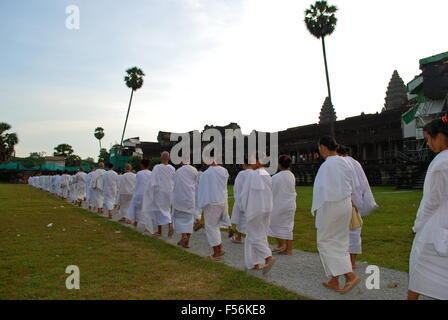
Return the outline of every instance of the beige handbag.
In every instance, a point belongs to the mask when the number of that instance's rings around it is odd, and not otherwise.
[[[354,230],[359,228],[363,226],[363,220],[356,207],[353,206],[352,209],[352,216],[350,222],[350,227],[349,225],[350,230]]]

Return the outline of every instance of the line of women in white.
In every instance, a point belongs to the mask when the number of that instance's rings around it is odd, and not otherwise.
[[[136,174],[132,173],[132,167],[127,165],[125,174],[119,176],[111,169],[105,172],[103,164],[96,170],[86,174],[82,170],[71,178],[68,174],[30,177],[29,184],[65,198],[72,194],[71,200],[80,203],[86,197],[90,208],[102,213],[103,204],[111,217],[114,205],[118,205],[121,219],[135,225],[142,224],[149,231],[161,237],[163,225],[168,225],[168,236],[175,232],[183,236],[177,245],[189,248],[189,241],[193,231],[201,227],[201,217],[204,216],[206,237],[214,252],[205,258],[219,262],[223,253],[220,228],[227,228],[232,235],[232,224],[236,225],[236,233],[232,238],[232,242],[244,245],[246,267],[268,273],[275,260],[271,253],[291,255],[296,204],[295,178],[290,170],[291,160],[287,155],[279,158],[279,172],[271,178],[258,159],[244,166],[234,182],[234,203],[231,220],[228,213],[227,181],[229,176],[227,170],[209,158],[210,167],[202,173],[185,160],[177,171],[169,163],[169,152],[163,152],[161,158],[162,163],[149,170],[149,160],[141,161],[141,170]],[[324,271],[330,279],[324,286],[339,293],[347,293],[361,280],[354,272],[356,255],[361,253],[361,228],[348,230],[354,207],[365,217],[377,207],[364,172],[360,164],[348,155],[347,149],[339,148],[334,139],[328,136],[320,139],[318,146],[320,153],[325,160],[314,179],[312,214],[316,214],[317,245]],[[421,296],[434,299],[448,299],[448,116],[434,120],[425,126],[424,133],[429,147],[438,154],[429,166],[425,180],[423,196],[413,229],[415,236],[410,258],[409,285],[408,299],[417,299]],[[268,236],[276,238],[279,245],[271,251],[268,242]],[[345,279],[344,287],[340,287],[338,278],[343,275]]]

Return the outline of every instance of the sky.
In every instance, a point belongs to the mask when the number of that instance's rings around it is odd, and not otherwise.
[[[108,148],[120,141],[131,90],[124,85],[125,69],[136,66],[146,73],[144,85],[134,95],[125,137],[139,137],[144,141],[156,141],[158,131],[183,132],[202,130],[205,125],[225,125],[231,122],[238,123],[246,135],[253,130],[272,132],[318,122],[319,113],[327,93],[321,42],[309,34],[303,21],[304,11],[314,1],[310,0],[144,0],[1,0],[0,5],[0,121],[9,123],[21,141],[16,147],[16,156],[27,156],[31,152],[43,152],[52,156],[54,146],[68,142],[82,158],[99,156],[99,145],[93,134],[95,127],[103,127],[106,133],[101,145]],[[394,70],[398,71],[406,84],[419,73],[419,59],[447,51],[446,30],[447,0],[379,0],[373,1],[329,0],[339,8],[336,32],[326,39],[333,102],[339,120],[364,113],[381,112],[388,84]],[[80,12],[80,30],[71,30],[66,27],[66,7],[76,5]]]

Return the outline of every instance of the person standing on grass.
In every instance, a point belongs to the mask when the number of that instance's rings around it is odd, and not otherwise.
[[[162,229],[163,225],[168,225],[168,236],[173,236],[173,230],[171,212],[171,206],[173,194],[175,168],[169,164],[170,158],[170,154],[164,150],[161,155],[161,163],[155,166],[152,171],[151,182],[143,195],[142,204],[142,209],[144,213],[148,215],[152,220],[154,227],[157,226],[157,231],[153,234],[157,236],[162,236]]]
[[[113,170],[114,166],[111,162],[108,166],[109,170],[104,173],[102,177],[103,181],[103,203],[105,210],[107,210],[109,220],[112,219],[113,214],[112,210],[114,209],[116,197],[118,186],[118,174]]]
[[[204,213],[205,229],[208,242],[213,250],[213,254],[206,257],[206,258],[212,260],[220,260],[223,253],[221,234],[220,227],[230,227],[230,220],[228,214],[228,203],[227,184],[229,176],[227,169],[217,164],[215,160],[210,158],[205,162],[210,164],[209,168],[205,170],[201,177],[198,188],[198,204]]]
[[[173,180],[174,182],[172,205],[174,230],[177,234],[181,234],[182,238],[177,244],[185,248],[190,248],[189,242],[193,229],[194,222],[196,215],[196,187],[198,176],[196,168],[190,165],[188,160],[184,159],[181,164],[181,167],[175,171]]]
[[[366,175],[360,163],[350,156],[350,149],[347,147],[339,145],[337,151],[338,155],[347,160],[352,167],[355,181],[355,189],[352,194],[352,199],[353,205],[359,212],[361,216],[368,216],[374,209],[379,208],[375,201]],[[356,256],[362,253],[362,244],[361,233],[362,227],[353,230],[349,230],[349,251],[353,270],[356,270]]]
[[[409,283],[408,300],[418,300],[421,295],[431,299],[448,300],[448,175],[448,116],[429,122],[423,129],[425,138],[429,147],[433,152],[438,153],[429,166],[425,179],[422,199],[417,214],[413,229],[415,235],[409,261]]]
[[[103,180],[103,176],[105,172],[104,168],[105,166],[103,162],[99,162],[99,168],[93,173],[90,188],[91,186],[93,198],[93,211],[97,210],[98,215],[103,213],[103,187],[104,189]]]
[[[313,199],[311,211],[313,215],[316,211],[317,246],[323,267],[327,276],[332,278],[329,282],[324,282],[323,285],[328,288],[342,294],[348,292],[360,281],[360,277],[353,273],[350,257],[348,250],[349,246],[349,226],[352,214],[352,205],[351,196],[354,189],[353,170],[347,161],[337,155],[337,145],[333,137],[325,136],[319,140],[318,146],[321,156],[326,160],[320,167],[316,176],[313,188]],[[343,288],[339,288],[339,276],[344,275],[346,280]]]
[[[136,183],[135,188],[132,199],[127,212],[126,218],[131,221],[136,228],[140,224],[144,225],[146,230],[153,234],[153,227],[152,222],[149,216],[144,214],[142,210],[142,203],[143,195],[149,185],[151,181],[151,172],[149,169],[150,161],[147,159],[143,159],[140,164],[140,170],[136,175]]]
[[[131,202],[136,183],[136,174],[132,172],[132,165],[128,163],[125,167],[125,172],[119,179],[118,187],[119,199],[119,222],[127,222],[129,225],[132,222],[126,218],[126,214]]]
[[[253,169],[248,175],[248,179],[241,190],[239,205],[246,218],[246,236],[244,248],[245,260],[246,268],[254,270],[263,270],[263,274],[269,272],[272,266],[275,261],[268,243],[268,230],[273,206],[272,183],[272,178],[266,170],[261,162],[258,153],[252,160],[251,168]]]
[[[295,188],[296,179],[290,168],[292,160],[289,156],[284,155],[279,158],[278,167],[280,171],[272,177],[273,207],[269,229],[268,233],[270,237],[276,238],[278,242],[278,246],[272,252],[285,255],[293,255],[292,246],[293,238],[294,220],[296,209],[296,200],[297,194]]]
[[[233,190],[234,192],[234,205],[232,210],[231,223],[236,225],[236,229],[237,233],[231,239],[232,243],[243,244],[243,236],[246,232],[246,228],[247,222],[244,213],[241,209],[240,198],[241,192],[252,170],[251,166],[248,163],[246,158],[242,167],[243,170],[238,173],[235,179]]]

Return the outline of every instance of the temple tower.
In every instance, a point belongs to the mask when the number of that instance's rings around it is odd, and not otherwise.
[[[321,109],[319,120],[319,124],[326,124],[334,122],[337,119],[335,111],[333,106],[330,102],[330,99],[327,97]]]
[[[391,110],[400,108],[404,106],[408,101],[407,93],[407,89],[402,79],[399,75],[397,71],[395,70],[389,83],[386,95],[385,102],[385,110]]]

